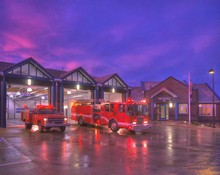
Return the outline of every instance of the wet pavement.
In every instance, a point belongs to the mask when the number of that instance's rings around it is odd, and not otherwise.
[[[45,175],[58,174],[89,175],[140,175],[144,174],[163,175],[172,175],[177,174],[183,175],[187,174],[204,175],[216,175],[220,174],[220,128],[213,128],[190,125],[182,123],[170,122],[154,122],[152,128],[145,133],[131,133],[125,129],[121,130],[117,133],[112,133],[108,128],[82,127],[76,125],[72,125],[63,133],[56,129],[45,133],[40,133],[34,130],[29,131],[24,129],[23,125],[9,125],[7,129],[0,128],[0,174],[7,175],[19,174],[26,175]]]

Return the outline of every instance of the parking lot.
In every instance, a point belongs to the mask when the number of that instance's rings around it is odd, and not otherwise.
[[[108,128],[83,127],[73,124],[63,133],[55,129],[49,132],[41,133],[34,129],[30,130],[25,130],[23,125],[9,125],[7,129],[0,128],[0,170],[1,174],[16,174],[31,175],[40,174],[44,175],[57,174],[92,175],[109,175],[126,174],[130,175],[153,174],[187,174],[216,175],[220,173],[220,128],[213,128],[197,126],[181,123],[159,122],[154,122],[152,128],[145,133],[131,133],[124,129],[120,130],[116,133],[111,132]]]

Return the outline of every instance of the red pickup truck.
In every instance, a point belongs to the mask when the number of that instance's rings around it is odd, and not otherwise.
[[[51,105],[36,105],[38,106],[34,109],[27,109],[21,112],[21,119],[24,123],[25,121],[25,128],[27,129],[31,129],[32,127],[32,125],[37,125],[39,130],[41,133],[45,131],[45,130],[48,131],[52,128],[55,127],[59,127],[60,129],[60,131],[64,132],[66,128],[66,126],[68,126],[70,125],[67,120],[67,117],[64,116],[58,113],[58,111]]]

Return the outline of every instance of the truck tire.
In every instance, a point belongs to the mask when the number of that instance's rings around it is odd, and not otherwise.
[[[28,123],[25,123],[25,129],[31,129],[32,128],[32,124]]]
[[[44,132],[44,126],[42,126],[40,120],[38,123],[39,132],[42,133]]]
[[[111,120],[109,124],[109,128],[114,132],[117,132],[119,129],[117,122],[115,120]]]
[[[46,132],[49,132],[51,128],[49,127],[47,127],[45,128]]]
[[[78,123],[80,126],[84,126],[85,125],[84,121],[82,117],[79,117],[78,119]]]
[[[65,126],[61,126],[60,129],[61,132],[64,132],[66,128]]]

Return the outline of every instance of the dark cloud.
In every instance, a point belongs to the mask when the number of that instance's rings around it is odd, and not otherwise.
[[[33,57],[43,65],[47,67],[69,70],[79,66],[84,67],[91,75],[101,76],[106,74],[117,73],[131,86],[140,84],[140,81],[160,81],[172,75],[180,80],[187,79],[188,72],[191,72],[192,80],[197,83],[210,83],[210,76],[207,71],[213,67],[216,71],[216,90],[220,93],[220,14],[220,0],[215,0],[193,1],[189,0],[183,1],[169,0],[165,1],[161,0],[150,1],[144,0],[129,0],[125,1],[111,0],[104,1],[100,0],[89,1],[87,0],[50,0],[44,1],[32,0],[8,1],[4,0],[0,2],[1,9],[0,14],[1,19],[0,28],[0,57],[1,61],[18,62],[29,57]]]

